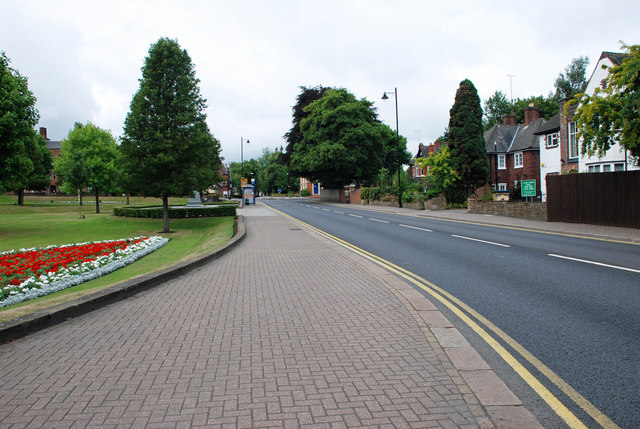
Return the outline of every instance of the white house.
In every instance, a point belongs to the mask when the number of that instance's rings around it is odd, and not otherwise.
[[[626,150],[616,143],[601,157],[595,156],[581,155],[579,159],[579,172],[604,172],[619,171],[636,170],[640,168],[636,164],[635,159],[628,155]],[[608,74],[608,70],[602,66],[611,67],[620,65],[627,55],[622,53],[603,52],[590,78],[585,92],[590,95],[593,95],[597,87],[605,87]]]

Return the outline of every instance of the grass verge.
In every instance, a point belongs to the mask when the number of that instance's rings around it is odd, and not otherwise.
[[[105,276],[56,293],[0,309],[0,323],[5,321],[86,295],[93,292],[150,272],[156,271],[203,254],[223,245],[233,236],[233,217],[213,218],[175,219],[170,220],[171,234],[161,233],[163,219],[129,218],[111,216],[112,208],[119,203],[101,205],[101,214],[95,214],[95,205],[91,205],[87,199],[82,209],[84,218],[80,218],[77,204],[34,200],[27,198],[23,207],[15,205],[15,199],[0,195],[0,251],[20,248],[41,247],[53,244],[57,245],[89,241],[124,238],[145,235],[160,235],[171,239],[167,245],[130,265]],[[138,199],[132,203],[143,205],[158,204],[161,200],[152,198]],[[184,204],[187,199],[177,199],[169,202],[175,205]]]

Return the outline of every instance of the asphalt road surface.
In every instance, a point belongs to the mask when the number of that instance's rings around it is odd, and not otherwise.
[[[545,371],[516,353],[517,358],[555,396],[589,428],[613,423],[625,428],[640,428],[640,246],[613,242],[384,213],[301,200],[261,200],[265,204],[395,264],[442,288],[483,316],[513,339],[516,347],[522,347],[552,372],[551,377],[541,374]],[[522,381],[504,361],[460,319],[440,303],[435,302],[468,338],[530,408],[544,408],[537,393],[524,387]],[[498,338],[500,343],[513,349],[513,344]],[[558,387],[564,383],[568,385],[568,392]]]

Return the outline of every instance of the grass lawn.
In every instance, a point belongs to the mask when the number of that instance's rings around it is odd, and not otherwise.
[[[88,294],[100,288],[104,288],[140,275],[161,269],[202,254],[221,246],[233,236],[233,217],[185,219],[170,219],[171,234],[162,233],[162,219],[116,217],[111,214],[114,207],[126,204],[124,198],[112,197],[101,197],[100,214],[95,214],[95,198],[87,197],[83,199],[82,214],[85,218],[80,218],[77,203],[73,203],[75,197],[55,197],[53,204],[50,197],[38,197],[26,196],[24,207],[16,206],[17,197],[1,195],[0,200],[0,251],[22,248],[40,247],[98,240],[126,238],[143,235],[158,235],[170,238],[170,242],[158,250],[128,266],[103,277],[43,297],[0,309],[0,322],[4,321]],[[131,198],[132,205],[161,205],[161,200],[153,198]],[[185,205],[187,198],[170,199],[170,205]]]

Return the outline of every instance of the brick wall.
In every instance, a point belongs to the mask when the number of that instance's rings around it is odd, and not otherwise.
[[[538,202],[529,202],[517,201],[513,202],[493,201],[481,201],[473,199],[468,199],[468,209],[469,213],[488,214],[503,216],[515,217],[540,221],[547,221],[547,207],[546,203]]]

